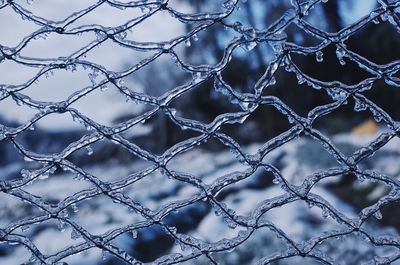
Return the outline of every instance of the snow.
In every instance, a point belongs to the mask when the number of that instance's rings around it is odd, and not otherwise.
[[[294,202],[269,211],[261,219],[270,221],[297,241],[329,231],[339,226],[331,218],[323,219],[321,209],[315,206],[310,208],[303,202]],[[79,211],[73,215],[73,219],[91,233],[100,234],[112,229],[143,220],[142,216],[134,214],[125,207],[116,204],[110,199],[102,195],[77,205]],[[125,193],[148,207],[155,209],[161,204],[180,199],[187,198],[199,192],[199,190],[167,178],[157,171],[151,175],[126,188]],[[190,170],[193,174],[206,180],[214,180],[217,176],[243,169],[242,165],[227,151],[212,153],[200,148],[195,148],[172,160],[168,166],[182,170]],[[51,199],[60,200],[73,193],[91,186],[87,181],[78,181],[73,179],[71,174],[65,173],[51,176],[44,180],[39,180],[27,188],[28,192]],[[248,215],[263,200],[270,199],[286,193],[277,185],[260,190],[248,190],[240,182],[237,187],[241,187],[239,191],[228,196],[223,203],[235,210],[238,215]],[[234,238],[242,228],[238,226],[234,229],[228,227],[221,217],[215,215],[212,210],[200,223],[196,229],[189,232],[192,236],[197,236],[208,242],[215,242],[224,238]],[[34,241],[38,248],[47,254],[54,253],[66,246],[81,242],[70,239],[71,229],[68,225],[64,232],[57,231],[57,223],[47,221],[48,228],[36,234]],[[110,166],[95,165],[85,169],[101,179],[109,181],[120,179],[132,172],[144,166],[143,162],[135,162],[128,166],[115,164]],[[337,198],[322,186],[312,188],[312,192],[322,196],[349,218],[357,217],[358,213],[350,206]],[[285,153],[285,167],[281,170],[287,174],[293,174],[292,162],[296,160],[296,148],[301,147],[304,140],[300,138],[285,145],[280,151]],[[21,263],[21,255],[26,257],[24,248],[17,247],[15,252],[10,256],[0,257],[0,263],[13,265]],[[8,197],[0,203],[0,210],[6,213],[6,208],[10,210],[28,206]],[[85,264],[95,264],[100,258],[100,251],[92,250],[84,254]],[[66,260],[72,265],[82,264],[83,255],[73,255]],[[311,228],[308,222],[309,218],[320,221],[322,225]],[[375,226],[374,230],[392,234],[396,232]],[[254,145],[244,148],[250,153],[255,152],[258,145]],[[262,240],[262,234],[256,232],[251,240]],[[162,193],[169,195],[165,198],[160,200],[153,196]],[[0,222],[6,225],[8,216],[3,214]],[[271,249],[278,248],[282,242],[278,240],[274,244]],[[122,238],[117,241],[128,246],[129,242]],[[181,252],[180,247],[176,246],[170,251],[175,252]],[[376,197],[381,195],[378,190],[370,195]],[[33,231],[34,224],[27,232]],[[350,136],[346,139],[355,139]],[[353,142],[360,144],[358,140]]]
[[[130,102],[126,103],[125,99],[115,87],[111,86],[106,93],[97,92],[91,93],[88,98],[83,98],[75,103],[72,106],[96,121],[105,124],[111,124],[114,119],[126,113],[134,114],[140,112],[143,106]],[[68,95],[91,84],[87,74],[91,72],[80,68],[74,73],[67,72],[63,69],[54,70],[54,76],[40,78],[38,82],[23,92],[37,100],[49,100],[54,101],[65,100]],[[52,33],[45,40],[39,39],[31,41],[20,55],[45,58],[67,56],[97,38],[94,33],[86,33],[79,36],[65,36]],[[185,33],[185,25],[172,18],[168,13],[160,12],[152,18],[141,24],[129,34],[127,38],[139,41],[168,40]],[[146,53],[135,52],[108,41],[86,55],[86,60],[98,63],[114,71],[120,71],[150,55]],[[21,42],[23,38],[41,27],[22,19],[8,6],[0,11],[0,44],[12,47]],[[29,6],[23,1],[19,1],[21,5],[37,14],[49,19],[60,20],[75,11],[80,10],[96,2],[87,0],[79,1],[60,0],[56,2],[48,0],[35,1]],[[78,20],[74,27],[79,25],[96,23],[106,26],[118,26],[135,16],[142,15],[139,8],[125,10],[123,11],[105,4],[99,8]],[[25,67],[18,63],[5,61],[0,64],[0,72],[5,74],[0,75],[0,84],[19,84],[32,78],[38,70],[34,68]],[[0,112],[4,118],[22,123],[31,118],[37,111],[27,108],[23,110],[12,99],[0,102]],[[45,119],[39,121],[38,125],[46,129],[55,130],[75,129],[79,127],[78,123],[73,123],[70,117],[66,118],[61,115],[50,115]],[[143,86],[132,78],[125,78],[126,84],[137,92],[143,92]],[[190,5],[181,4],[179,9],[183,12],[191,9]],[[145,30],[152,27],[153,31]]]

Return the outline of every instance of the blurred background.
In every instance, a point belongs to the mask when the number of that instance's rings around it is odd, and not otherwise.
[[[313,126],[329,137],[344,154],[349,156],[388,130],[384,122],[376,121],[370,110],[355,111],[355,103],[350,97],[348,102],[333,112],[318,119]],[[308,136],[302,136],[276,149],[265,157],[265,161],[275,166],[290,182],[297,183],[312,173],[340,165],[317,141]],[[90,151],[80,150],[68,156],[68,160],[104,181],[118,180],[149,166],[150,162],[142,160],[114,142],[104,140],[92,145]],[[381,183],[361,181],[354,176],[347,175],[319,182],[313,192],[320,194],[348,217],[357,217],[362,209],[373,204],[389,192],[389,188]],[[210,140],[172,159],[169,165],[171,169],[188,172],[208,183],[223,175],[246,169],[225,145],[214,139]],[[20,133],[16,139],[24,148],[42,154],[57,153],[90,132],[66,113],[49,115],[35,123],[33,128]],[[152,106],[126,99],[115,86],[110,85],[105,89],[93,91],[70,106],[100,124],[115,125],[145,113]],[[400,39],[395,27],[379,17],[346,39],[347,48],[377,64],[387,64],[400,58]],[[233,138],[249,153],[255,153],[262,144],[291,128],[287,118],[271,106],[261,106],[241,124],[226,124],[219,129]],[[230,228],[213,210],[210,203],[206,201],[192,204],[166,217],[165,222],[181,233],[189,234],[210,242],[233,237],[240,228]],[[269,212],[263,217],[274,223],[298,242],[340,227],[334,220],[324,217],[318,207],[309,208],[305,203],[295,202]],[[168,53],[123,79],[125,87],[137,92],[159,97],[174,88],[191,82],[192,76],[176,65]],[[224,80],[236,91],[251,92],[274,57],[273,49],[267,42],[235,50],[231,60],[222,73]],[[100,234],[117,227],[142,221],[143,217],[102,195],[76,205],[70,216],[93,234]],[[208,123],[222,113],[236,112],[241,109],[214,88],[214,81],[210,79],[174,100],[171,104],[178,116]],[[160,111],[151,118],[125,132],[123,136],[142,148],[159,155],[174,145],[199,134],[189,130],[183,130],[169,119],[164,112]],[[100,77],[90,68],[78,66],[76,70],[57,69],[26,88],[21,92],[38,101],[62,101],[76,91],[97,82]],[[334,33],[370,14],[379,4],[374,0],[331,0],[314,6],[305,20],[323,31]],[[322,61],[313,56],[292,55],[292,59],[303,72],[318,80],[342,82],[351,86],[372,76],[349,59],[343,66],[336,56],[336,47],[333,43],[324,49]],[[181,60],[192,65],[215,64],[220,60],[229,41],[240,34],[218,23],[173,48]],[[272,174],[261,170],[239,185],[225,187],[216,198],[233,208],[239,214],[247,215],[262,201],[285,193],[273,180]],[[155,225],[117,238],[112,242],[143,262],[150,262],[168,253],[189,253],[188,249],[176,243],[161,227]],[[299,83],[295,74],[280,67],[275,74],[276,83],[265,89],[264,94],[278,97],[298,114],[304,116],[314,107],[333,102],[327,93]],[[124,193],[153,210],[168,202],[190,197],[196,190],[157,171],[126,188]],[[292,7],[290,0],[241,0],[237,9],[225,20],[227,24],[238,22],[259,30],[265,29]],[[20,51],[20,56],[39,58],[67,57],[98,37],[92,31],[78,35],[49,34],[31,41]],[[234,251],[214,254],[214,258],[221,264],[250,264],[283,248],[282,242],[267,229],[260,229]],[[22,229],[19,233],[28,235],[43,254],[51,255],[68,246],[85,241],[69,227],[51,220]],[[137,41],[166,41],[185,34],[198,24],[184,24],[166,12],[158,12],[128,32],[126,39]],[[355,235],[326,241],[318,247],[344,264],[359,264],[372,259],[374,255],[388,256],[393,249],[374,246]],[[78,191],[91,187],[91,183],[58,168],[49,178],[38,180],[23,189],[55,204]],[[103,66],[111,71],[124,71],[153,54],[127,48],[108,40],[86,54],[84,59]],[[22,39],[41,27],[17,14],[9,5],[0,10],[0,46],[15,48]],[[42,0],[27,1],[14,1],[37,16],[56,21],[97,2],[93,1]],[[82,17],[69,27],[98,24],[108,27],[115,27],[148,11],[137,8],[119,9],[105,4]],[[0,141],[0,178],[7,181],[21,178],[21,170],[38,168],[38,163],[24,158],[9,140]],[[396,137],[359,166],[364,169],[374,169],[394,177],[400,175],[400,140]],[[364,95],[383,109],[396,121],[400,119],[400,92],[383,81],[377,81]],[[0,192],[0,227],[4,227],[17,220],[40,213],[33,206]],[[380,216],[368,219],[365,225],[371,233],[399,235],[399,202],[383,207]],[[0,124],[10,127],[17,127],[28,122],[38,112],[9,98],[0,101]],[[0,85],[19,85],[33,77],[40,69],[0,59]],[[183,13],[222,12],[224,1],[206,0],[171,0],[168,6]],[[89,249],[83,253],[65,258],[67,264],[125,264],[112,256],[97,249]],[[29,251],[22,246],[0,243],[0,264],[22,264],[30,258]],[[288,41],[307,47],[317,45],[320,41],[292,23],[285,31]],[[319,264],[314,261],[292,258],[275,264]],[[186,264],[208,264],[208,259],[200,258]]]

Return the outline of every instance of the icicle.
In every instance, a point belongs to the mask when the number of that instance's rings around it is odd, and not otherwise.
[[[103,84],[100,88],[101,93],[102,92],[106,92],[108,90],[108,86],[104,85]]]
[[[363,111],[367,109],[367,106],[360,100],[356,98],[353,99],[355,99],[355,103],[354,110],[358,112]]]
[[[79,173],[76,173],[73,178],[75,180],[81,181],[85,179],[83,175]]]
[[[81,238],[81,234],[74,228],[72,228],[71,235],[71,239],[76,240],[80,238]]]
[[[99,41],[99,42],[104,40],[107,36],[107,34],[105,32],[101,31],[96,31],[95,33],[97,41]]]
[[[138,233],[137,230],[132,230],[130,233],[132,238],[135,239],[138,237]]]
[[[96,85],[97,82],[96,79],[98,75],[98,72],[97,71],[93,71],[93,72],[88,74],[88,76],[93,85]]]
[[[49,174],[50,176],[49,172],[44,172],[42,173],[37,177],[42,180],[49,178]]]
[[[25,231],[29,230],[30,226],[28,225],[24,225],[20,227],[20,228],[22,232],[27,232]]]
[[[347,63],[344,61],[344,57],[346,54],[346,52],[341,46],[337,45],[336,54],[337,57],[341,65],[345,65]],[[344,45],[343,43],[342,45]]]
[[[226,9],[230,9],[234,6],[235,2],[232,0],[228,0],[226,1],[221,5]]]
[[[59,219],[58,225],[58,229],[60,232],[64,232],[66,230],[66,226],[65,222],[64,222],[60,220]]]
[[[382,219],[382,214],[380,210],[378,210],[373,214],[375,218],[379,220]]]
[[[275,176],[272,182],[277,185],[281,183],[281,180],[279,176]]]
[[[107,258],[107,251],[103,249],[102,250],[101,258],[104,262]]]
[[[322,210],[322,217],[324,218],[328,218],[330,214],[329,209],[327,207],[323,207]]]
[[[32,180],[32,179],[34,176],[35,175],[34,172],[24,169],[21,170],[21,175],[24,180],[28,181]]]
[[[315,53],[316,57],[316,61],[319,62],[323,62],[323,52],[322,51],[318,51]]]
[[[245,50],[250,51],[254,49],[257,45],[257,42],[253,41],[249,42],[248,42],[244,45],[245,49]]]
[[[191,46],[191,42],[190,39],[186,39],[184,42],[184,43],[186,47],[190,47]]]
[[[70,205],[73,212],[76,213],[80,210],[79,209],[75,203],[74,203]]]
[[[87,155],[91,156],[93,154],[93,150],[90,145],[88,145],[84,148],[86,148]]]
[[[29,259],[28,262],[29,264],[33,265],[37,265],[42,264],[38,258],[33,254],[32,254]]]

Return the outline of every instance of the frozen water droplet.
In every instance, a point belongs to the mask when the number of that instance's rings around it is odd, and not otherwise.
[[[59,219],[58,225],[58,229],[60,232],[64,232],[66,230],[66,226],[65,222],[64,222],[60,220]]]
[[[84,148],[86,148],[86,151],[89,156],[93,154],[93,150],[90,145],[88,145]]]
[[[21,231],[23,232],[27,231],[30,227],[29,225],[24,225],[20,227]]]
[[[315,204],[311,201],[307,200],[306,203],[308,207],[308,208],[312,208],[314,205]]]
[[[179,59],[174,53],[170,53],[171,59],[176,66],[181,67],[181,65],[179,61]]]
[[[21,170],[21,175],[23,179],[27,180],[31,180],[34,176],[34,173],[31,171],[24,169]]]
[[[43,180],[48,178],[49,176],[49,172],[45,172],[41,173],[38,177],[39,179]]]
[[[103,261],[107,259],[107,251],[106,251],[103,249],[102,251],[101,258]]]
[[[4,97],[8,96],[8,92],[4,87],[0,85],[0,97]],[[1,62],[1,57],[0,60]]]
[[[379,22],[378,17],[379,17],[379,13],[378,12],[374,12],[374,11],[370,13],[370,19],[372,19],[372,22],[376,24],[380,23]]]
[[[269,81],[268,84],[270,86],[277,84],[276,83],[276,78],[273,76],[272,76]]]
[[[245,101],[240,101],[239,104],[241,108],[245,111],[247,111],[253,108],[255,105],[254,103]]]
[[[229,228],[234,229],[237,227],[237,223],[229,217],[224,217],[223,219]]]
[[[251,41],[255,39],[256,37],[256,32],[254,28],[250,27],[246,28],[243,29],[244,36],[246,40]]]
[[[34,160],[30,158],[31,157],[25,156],[24,157],[24,161],[28,162],[32,162]]]
[[[145,14],[149,13],[150,9],[145,5],[144,5],[140,7],[141,12],[144,14]]]
[[[107,36],[107,34],[105,32],[101,31],[96,31],[95,33],[97,41],[103,41]]]
[[[191,42],[190,39],[186,39],[184,42],[184,43],[186,47],[190,47],[191,46]]]
[[[14,100],[17,105],[17,106],[21,106],[23,103],[19,98],[13,97]]]
[[[316,57],[316,61],[318,62],[322,62],[323,60],[323,52],[322,51],[318,51],[315,53]]]
[[[323,206],[322,213],[322,217],[324,218],[328,218],[329,216],[329,212],[328,208],[324,207]]]
[[[277,62],[275,62],[271,64],[270,63],[271,71],[274,72],[278,69],[279,63]]]
[[[367,106],[360,100],[356,98],[355,99],[355,103],[354,110],[358,112],[363,111],[367,109]]]
[[[373,214],[375,218],[379,220],[382,219],[382,214],[380,210],[378,210]]]
[[[97,71],[93,71],[93,72],[88,74],[88,76],[93,85],[97,84],[96,83],[96,79],[98,75]]]
[[[94,129],[91,125],[85,122],[82,122],[82,123],[84,126],[86,130],[90,131]]]
[[[108,90],[108,86],[104,85],[100,87],[100,89],[102,92],[106,92]]]
[[[338,101],[342,101],[346,99],[347,94],[346,92],[339,89],[333,88],[328,90],[328,94],[330,95],[333,100]]]
[[[78,173],[74,175],[73,179],[79,181],[80,181],[84,180],[84,176],[82,174]]]
[[[175,115],[177,111],[175,108],[169,108],[170,113],[173,115]]]
[[[120,32],[122,33],[117,34],[118,39],[123,40],[125,40],[127,37],[127,32],[125,31]]]
[[[42,263],[38,260],[38,258],[33,254],[32,254],[29,259],[28,262],[28,263],[34,265],[38,265]]]
[[[344,61],[344,57],[346,54],[346,52],[341,46],[337,45],[336,54],[337,57],[341,65],[345,65],[346,62]]]
[[[306,80],[302,74],[298,73],[297,72],[296,77],[298,80],[298,84],[302,84],[306,82]]]
[[[168,227],[170,231],[174,234],[178,233],[177,232],[177,228],[173,226],[169,226],[171,227]]]
[[[58,215],[62,218],[67,218],[68,216],[69,215],[67,210],[65,209],[61,211],[60,211]]]
[[[193,81],[194,83],[198,83],[202,81],[205,77],[203,76],[203,72],[194,72],[193,75]]]
[[[246,43],[245,46],[244,46],[247,51],[251,51],[252,50],[257,46],[257,42],[253,41]]]
[[[228,253],[234,252],[236,248],[234,247],[230,248],[225,251]]]
[[[73,228],[71,232],[71,239],[76,240],[80,238],[81,236],[81,235],[77,230]]]
[[[272,182],[275,184],[280,184],[281,182],[281,181],[280,177],[276,176],[275,176]]]
[[[235,4],[233,0],[229,0],[225,1],[222,5],[225,9],[231,9],[234,5]]]
[[[193,34],[192,38],[194,41],[198,41],[199,39],[198,35],[197,34]]]
[[[215,212],[216,217],[217,216],[220,216],[222,214],[222,210],[218,207],[217,207],[214,212]]]
[[[73,203],[72,205],[71,203],[71,208],[74,213],[76,213],[80,210],[79,209],[75,203]]]
[[[364,182],[366,178],[365,177],[363,174],[357,174],[357,178],[360,182]]]
[[[138,235],[138,234],[137,230],[132,230],[130,233],[132,238],[136,239]]]

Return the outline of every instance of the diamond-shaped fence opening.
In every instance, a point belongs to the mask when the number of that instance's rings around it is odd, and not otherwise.
[[[400,192],[399,141],[399,64],[400,0],[362,1],[318,0],[264,1],[259,0],[195,1],[167,0],[142,0],[122,1],[108,0],[78,1],[0,0],[0,264],[352,264],[400,264],[399,209]]]

